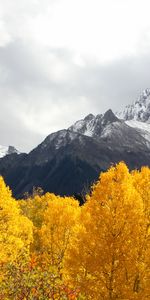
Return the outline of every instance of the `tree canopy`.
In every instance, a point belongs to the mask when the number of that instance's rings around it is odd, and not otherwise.
[[[36,193],[25,200],[16,201],[12,196],[11,192],[4,182],[3,178],[0,178],[0,262],[1,266],[0,273],[0,299],[7,299],[79,299],[92,299],[96,300],[115,299],[134,299],[145,300],[150,298],[150,168],[144,167],[140,170],[129,171],[125,163],[121,162],[100,175],[99,180],[93,185],[91,194],[86,196],[86,202],[81,207],[76,199],[69,197],[62,197],[49,193],[43,195]]]

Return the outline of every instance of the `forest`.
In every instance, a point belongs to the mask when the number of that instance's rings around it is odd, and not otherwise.
[[[4,179],[0,176],[0,300],[46,300],[50,299],[87,300],[135,300],[143,300],[150,299],[150,168],[144,167],[139,170],[130,171],[123,161],[116,165],[112,166],[105,172],[100,174],[99,179],[91,188],[91,192],[87,195],[84,205],[80,206],[77,200],[72,197],[62,197],[49,193],[43,194],[39,191],[26,199],[15,200],[10,189],[6,186]]]

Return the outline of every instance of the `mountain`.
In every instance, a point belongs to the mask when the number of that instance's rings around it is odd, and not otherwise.
[[[129,120],[135,120],[137,121],[150,123],[150,89],[145,89],[141,94],[139,98],[130,105],[127,105],[123,111],[117,113],[117,115],[120,119]]]
[[[19,151],[14,148],[13,146],[1,146],[0,144],[0,158],[5,157],[3,156],[9,155],[13,153],[15,153],[19,154]]]
[[[98,179],[99,173],[106,170],[109,166],[122,160],[126,162],[130,169],[139,168],[143,165],[150,165],[150,90],[146,89],[140,96],[139,99],[132,104],[127,106],[123,111],[115,115],[111,109],[102,114],[94,115],[90,114],[83,119],[78,121],[67,129],[61,130],[51,134],[46,137],[43,142],[34,149],[28,154],[18,154],[17,150],[11,147],[2,148],[0,162],[0,174],[3,175],[6,182],[11,188],[16,198],[20,198],[27,192],[32,193],[33,187],[41,187],[45,192],[48,191],[63,195],[75,195],[87,192],[91,183]]]
[[[124,160],[130,168],[139,168],[143,165],[150,165],[150,143],[141,133],[138,128],[134,128],[128,125],[125,120],[119,119],[110,109],[104,114],[95,116],[91,114],[87,116],[82,120],[78,121],[67,129],[58,131],[47,136],[45,140],[28,154],[19,154],[14,153],[6,156],[0,159],[0,174],[3,175],[6,182],[12,189],[15,197],[19,198],[23,196],[25,192],[31,193],[34,186],[42,188],[45,192],[48,191],[63,195],[74,195],[82,193],[88,190],[91,183],[98,179],[99,173],[106,170],[110,165],[119,161]]]
[[[146,139],[148,144],[149,144],[150,140],[150,89],[145,89],[141,94],[138,99],[131,104],[132,105],[127,105],[123,111],[116,113],[117,117],[123,119],[127,125],[131,127],[136,128],[141,135]]]
[[[77,121],[75,124],[70,127],[69,128],[70,131],[77,132],[84,135],[94,137],[92,138],[97,138],[99,139],[102,135],[107,126],[108,125],[109,125],[116,122],[120,122],[120,121],[114,114],[110,108],[103,116],[103,114],[99,114],[96,116],[90,114],[87,116],[82,120]]]
[[[78,133],[91,137],[97,140],[98,141],[103,141],[107,142],[107,145],[112,147],[112,149],[127,148],[131,148],[135,149],[135,147],[142,149],[144,147],[150,147],[150,144],[144,136],[141,136],[141,134],[137,127],[136,129],[131,128],[132,126],[128,125],[128,123],[120,119],[113,113],[111,109],[109,109],[105,114],[101,115],[93,116],[95,115],[89,115],[82,120],[77,121],[75,124],[68,128],[70,129],[68,130]]]

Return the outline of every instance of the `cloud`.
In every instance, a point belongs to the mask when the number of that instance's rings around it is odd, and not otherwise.
[[[135,1],[122,0],[106,1],[65,0],[49,1],[30,0],[13,0],[0,3],[0,133],[0,144],[12,144],[22,151],[29,151],[50,133],[60,129],[69,127],[72,123],[90,113],[99,114],[110,108],[116,111],[136,98],[142,90],[150,86],[149,80],[150,76],[150,54],[149,19],[148,12],[145,8],[148,4],[147,0],[137,2],[135,13]]]

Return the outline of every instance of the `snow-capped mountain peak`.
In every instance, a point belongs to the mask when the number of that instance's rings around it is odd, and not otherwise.
[[[134,101],[131,105],[127,105],[124,110],[116,114],[119,118],[124,120],[127,125],[131,127],[136,129],[140,133],[142,137],[144,137],[148,144],[149,147],[150,137],[150,89],[148,88],[144,90],[136,101]]]
[[[18,153],[21,153],[12,146],[4,146],[0,145],[0,158],[4,157],[4,156],[14,153],[20,154]]]
[[[125,120],[126,121],[132,120],[144,122],[150,123],[150,88],[149,90],[148,88],[144,90],[136,101],[134,101],[131,105],[127,105],[123,111],[116,113],[116,115],[120,118]]]
[[[104,113],[104,114],[102,118],[102,124],[105,125],[106,125],[119,121],[117,117],[115,115],[111,109],[110,109],[108,110]]]
[[[90,114],[83,119],[78,121],[73,125],[70,127],[69,128],[70,131],[77,132],[84,135],[92,137],[96,137],[98,138],[101,136],[102,132],[106,126],[114,122],[120,122],[119,120],[114,114],[110,108],[109,110],[104,113],[106,114],[99,114],[95,116],[91,114]]]

